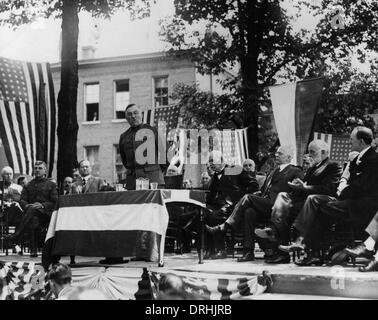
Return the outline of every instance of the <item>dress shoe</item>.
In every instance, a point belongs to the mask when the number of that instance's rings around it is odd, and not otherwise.
[[[210,259],[215,260],[219,259],[223,259],[227,258],[227,252],[223,250],[221,251],[220,251],[210,257]]]
[[[298,240],[290,245],[279,245],[278,249],[285,252],[292,252],[303,251],[305,248],[304,244],[303,244],[301,239]]]
[[[248,252],[241,257],[237,258],[237,262],[241,262],[254,261],[255,257],[254,258],[254,253],[252,252]]]
[[[359,271],[362,272],[369,272],[378,271],[378,261],[376,260],[372,260],[372,262],[371,260],[367,266],[363,266],[359,268]]]
[[[224,234],[227,232],[227,228],[225,223],[212,227],[205,225],[206,231],[210,233],[211,234],[221,233]]]
[[[265,263],[272,264],[290,263],[290,255],[288,254],[278,254],[270,258],[265,260]]]
[[[266,239],[270,241],[275,242],[277,241],[277,237],[276,239],[274,232],[272,228],[266,228],[262,229],[256,229],[255,231],[255,235],[259,237],[259,238]]]
[[[301,266],[320,266],[324,263],[323,262],[320,258],[312,256],[309,256],[304,258],[299,260],[300,261],[295,262],[296,265]]]
[[[374,251],[368,250],[364,244],[360,244],[362,245],[359,245],[354,248],[348,248],[344,249],[346,253],[350,256],[355,257],[359,257],[372,258],[374,254]]]

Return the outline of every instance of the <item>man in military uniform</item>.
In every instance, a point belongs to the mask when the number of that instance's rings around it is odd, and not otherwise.
[[[46,175],[47,167],[45,162],[41,161],[36,161],[34,165],[34,174],[35,178],[26,185],[22,191],[21,198],[21,205],[24,211],[23,217],[14,234],[9,236],[10,239],[15,240],[19,238],[24,233],[26,229],[30,229],[31,241],[31,250],[30,257],[37,257],[36,229],[40,227],[44,227],[48,226],[51,215],[56,206],[58,199],[58,195],[56,183],[48,179]]]
[[[162,169],[165,170],[165,164],[159,164],[158,157],[159,138],[157,129],[147,124],[142,124],[141,112],[138,106],[134,104],[131,104],[126,107],[125,116],[131,127],[120,136],[119,145],[120,153],[123,164],[127,170],[126,185],[127,190],[136,190],[136,179],[141,177],[148,178],[150,182],[156,182],[161,185],[164,184]],[[141,164],[136,154],[137,148],[145,142],[143,141],[137,141],[135,136],[141,134],[142,138],[144,138],[151,133],[154,135],[155,147],[154,161],[150,163]],[[150,158],[149,153],[152,150],[147,150],[147,157]],[[145,130],[145,135],[143,134],[143,130]]]

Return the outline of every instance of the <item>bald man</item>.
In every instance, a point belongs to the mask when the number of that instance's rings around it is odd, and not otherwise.
[[[308,148],[309,152],[309,156],[312,160],[313,166],[307,170],[303,180],[299,179],[295,179],[289,186],[291,190],[290,192],[280,193],[277,198],[273,207],[271,218],[272,223],[271,226],[265,229],[256,229],[256,235],[263,238],[271,240],[282,245],[288,245],[290,237],[290,227],[304,204],[308,196],[316,194],[332,197],[336,196],[337,189],[342,173],[342,167],[337,162],[333,161],[329,158],[330,149],[328,144],[320,140],[315,140],[310,143]],[[288,260],[288,254],[281,251],[277,251],[276,256],[266,262],[275,263],[280,263]]]
[[[354,129],[351,134],[351,138],[352,150],[360,153],[350,163],[349,170],[348,185],[341,190],[340,195],[331,197],[323,195],[314,195],[308,197],[304,206],[294,223],[294,226],[300,235],[296,241],[290,246],[280,246],[281,251],[303,251],[305,248],[310,249],[316,254],[319,249],[324,231],[331,222],[347,221],[352,223],[355,231],[363,231],[368,225],[374,216],[378,209],[378,154],[370,147],[373,140],[373,134],[371,130],[365,127],[359,126]],[[321,258],[312,254],[296,264],[303,266],[322,264]]]

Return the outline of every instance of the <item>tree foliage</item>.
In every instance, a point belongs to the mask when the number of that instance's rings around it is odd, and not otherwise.
[[[238,77],[222,84],[233,92],[229,100],[237,100],[242,111],[241,115],[245,126],[250,128],[252,133],[249,137],[251,154],[256,154],[259,146],[266,146],[266,141],[260,139],[265,135],[260,131],[266,129],[258,123],[262,105],[267,105],[267,86],[280,82],[324,76],[328,77],[326,96],[323,101],[322,116],[318,118],[329,123],[322,126],[329,131],[336,119],[352,118],[365,111],[356,111],[346,105],[346,96],[340,95],[340,91],[344,86],[341,72],[335,73],[332,67],[336,62],[349,61],[351,53],[357,55],[360,61],[366,61],[369,51],[377,50],[378,2],[373,0],[361,1],[340,0],[337,7],[332,0],[314,1],[289,1],[292,6],[297,7],[297,16],[303,14],[306,10],[319,17],[319,21],[314,32],[307,30],[294,30],[294,18],[288,15],[280,0],[250,0],[246,1],[220,0],[209,1],[191,0],[175,0],[176,14],[171,20],[163,22],[161,34],[169,44],[173,54],[187,55],[197,63],[199,72],[217,74],[228,68],[236,67],[239,71]],[[333,25],[336,9],[344,9],[345,28],[336,28]],[[191,95],[187,102],[202,101],[208,106],[211,102],[218,103],[212,98],[204,99],[204,93],[198,93],[198,99]],[[206,115],[198,118],[205,120],[215,118],[220,113],[218,107],[210,107]],[[195,107],[192,112],[205,112],[205,108]],[[355,95],[359,89],[351,87]],[[347,99],[358,99],[352,97],[352,92]],[[369,95],[370,91],[365,91],[365,95]]]
[[[78,45],[79,25],[79,11],[85,11],[90,12],[93,16],[98,17],[100,16],[109,18],[116,10],[123,9],[129,10],[132,16],[137,17],[144,16],[149,9],[150,1],[146,0],[63,0],[8,0],[0,2],[0,24],[7,24],[15,27],[32,22],[39,18],[62,18],[62,41],[61,64],[61,77],[60,90],[58,96],[58,126],[57,130],[58,138],[58,161],[57,161],[58,181],[59,185],[66,176],[71,176],[73,168],[77,166],[77,135],[78,131],[77,114],[78,63],[77,49]]]
[[[302,39],[305,35],[305,31],[294,32],[288,16],[278,0],[245,1],[239,0],[235,1],[221,0],[210,1],[190,0],[175,0],[176,16],[170,21],[166,21],[162,26],[161,34],[171,45],[172,52],[188,55],[197,63],[200,72],[218,74],[226,68],[238,66],[239,72],[238,78],[223,84],[234,90],[233,95],[237,96],[241,103],[243,112],[242,117],[244,126],[251,128],[249,136],[249,148],[254,156],[258,150],[258,121],[260,110],[259,100],[264,96],[264,87],[274,83],[274,76],[283,66],[297,58],[306,49]],[[195,28],[197,24],[204,24],[204,20],[208,25],[204,33]]]

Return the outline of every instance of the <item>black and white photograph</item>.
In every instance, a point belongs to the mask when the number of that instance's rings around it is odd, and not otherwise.
[[[378,294],[378,0],[0,0],[0,300],[89,300],[143,302],[138,309],[138,318],[182,318],[231,317],[236,315],[236,300],[243,300],[241,307],[252,306],[247,301],[350,300],[376,300]],[[191,301],[181,305],[177,300]]]

